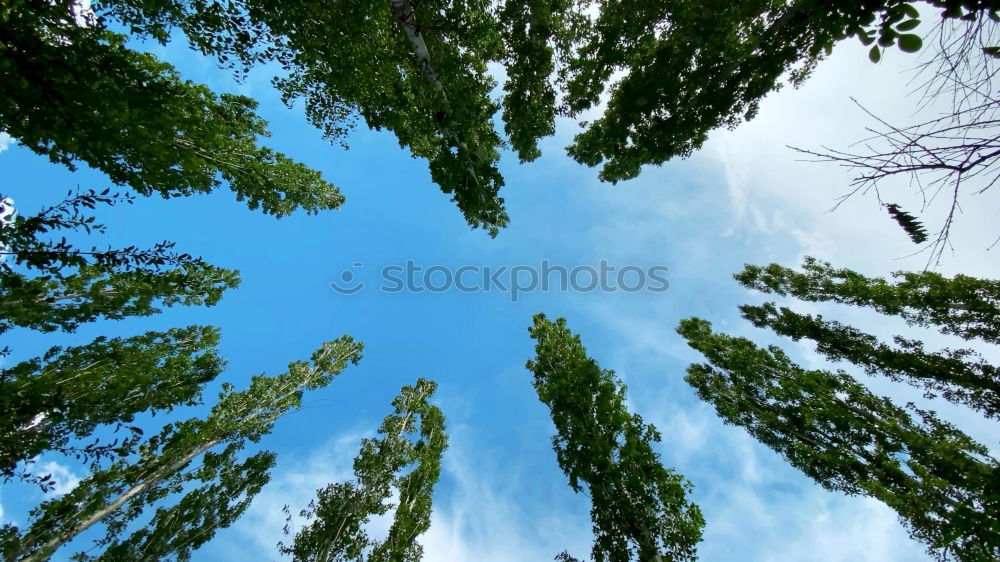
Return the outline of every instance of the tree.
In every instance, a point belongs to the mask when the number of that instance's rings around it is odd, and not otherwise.
[[[536,341],[536,357],[526,364],[534,375],[534,385],[541,401],[549,407],[557,432],[552,441],[558,462],[574,491],[587,493],[592,501],[591,515],[595,537],[592,553],[594,562],[694,560],[704,521],[698,507],[686,498],[692,487],[682,476],[662,465],[651,444],[660,441],[660,434],[652,425],[646,424],[638,414],[629,414],[625,405],[626,388],[609,370],[602,370],[594,360],[588,357],[579,337],[570,332],[564,318],[553,322],[538,313],[529,332]],[[573,560],[564,553],[558,559]]]
[[[0,475],[12,477],[17,463],[27,461],[48,450],[73,455],[86,462],[114,455],[115,451],[127,450],[143,432],[137,427],[130,427],[131,436],[121,442],[103,443],[97,440],[83,446],[69,445],[70,440],[87,439],[100,425],[131,424],[137,413],[167,411],[175,407],[198,403],[204,385],[221,373],[225,363],[217,354],[218,330],[210,327],[192,326],[163,332],[150,332],[126,339],[99,337],[88,345],[66,348],[53,347],[43,356],[0,370]]]
[[[750,265],[733,277],[748,289],[785,296],[790,296],[809,302],[830,302],[869,307],[882,314],[898,316],[913,326],[934,327],[943,333],[957,336],[967,340],[978,339],[992,344],[1000,343],[1000,326],[996,323],[1000,315],[1000,281],[975,278],[960,274],[950,279],[931,271],[893,273],[894,283],[880,278],[871,278],[850,270],[834,268],[831,264],[807,257],[804,261],[801,272],[775,264],[764,267]]]
[[[362,345],[345,336],[325,344],[312,354],[311,362],[297,361],[289,364],[288,372],[277,376],[254,375],[247,390],[238,392],[230,385],[225,385],[216,405],[205,419],[196,418],[168,424],[157,434],[111,464],[96,471],[65,496],[47,501],[33,511],[31,525],[23,532],[8,527],[3,536],[2,551],[7,559],[30,561],[45,559],[80,533],[101,522],[108,530],[98,545],[108,545],[104,559],[130,558],[134,553],[156,553],[155,559],[170,555],[185,560],[190,551],[211,538],[217,526],[226,526],[238,517],[267,480],[274,454],[261,452],[237,465],[237,453],[249,442],[258,442],[281,416],[300,406],[303,392],[324,387],[350,363],[360,361]],[[158,508],[150,524],[126,538],[118,537],[147,507],[174,497],[184,494],[173,506]],[[211,451],[223,446],[221,453]]]
[[[246,0],[236,2],[168,0],[153,1],[112,0],[93,3],[97,14],[123,23],[134,32],[167,42],[172,28],[183,30],[193,47],[241,70],[269,60],[279,62],[285,73],[274,81],[286,102],[303,98],[308,119],[332,140],[341,140],[359,116],[374,130],[389,129],[414,156],[428,159],[432,179],[456,202],[470,224],[495,234],[509,221],[498,193],[504,182],[496,167],[502,142],[491,121],[498,105],[488,96],[495,84],[487,72],[487,64],[503,54],[497,26],[484,1],[413,3],[408,0],[390,0],[379,3],[330,3],[317,0],[292,3]]]
[[[354,462],[355,482],[331,484],[317,491],[317,497],[301,514],[309,523],[295,535],[292,546],[278,545],[282,552],[292,556],[294,560],[324,562],[329,560],[386,561],[416,561],[422,558],[422,547],[415,539],[429,528],[433,491],[440,474],[440,461],[447,444],[442,411],[428,402],[437,387],[435,382],[420,378],[414,386],[404,386],[392,403],[396,411],[384,419],[377,432],[384,437],[363,440],[360,453]],[[384,541],[372,540],[362,527],[373,517],[384,515],[394,507],[388,502],[394,490],[399,494],[388,535]],[[405,475],[400,472],[414,465]]]
[[[903,281],[893,285],[882,279],[868,278],[849,270],[835,269],[828,263],[806,258],[802,273],[774,264],[766,267],[748,266],[735,278],[748,288],[784,295],[789,294],[805,301],[829,301],[872,307],[885,314],[901,316],[912,324],[937,328],[943,333],[956,335],[966,340],[979,339],[994,343],[1000,340],[999,316],[991,313],[1000,303],[1000,285],[996,281],[982,280],[960,275],[950,279],[932,272],[894,274]],[[743,316],[757,327],[767,327],[796,341],[805,338],[815,342],[817,351],[833,361],[844,360],[863,367],[870,375],[880,374],[924,388],[929,397],[939,396],[978,410],[988,417],[1000,418],[1000,371],[971,349],[948,349],[938,352],[925,352],[922,342],[897,336],[893,347],[858,329],[816,316],[799,314],[786,307],[778,308],[773,302],[758,306],[740,306]]]
[[[869,45],[878,40],[873,57],[892,44],[911,52],[921,48],[921,38],[911,32],[919,23],[917,10],[910,4],[902,1],[838,2],[823,0],[801,0],[793,2],[669,2],[644,5],[621,1],[598,2],[599,14],[566,58],[564,108],[571,116],[593,108],[607,89],[610,95],[605,111],[577,136],[569,151],[576,160],[591,166],[602,165],[601,178],[612,183],[637,176],[643,164],[657,164],[690,154],[704,143],[709,132],[720,127],[733,128],[755,116],[762,98],[781,87],[786,79],[794,85],[801,84],[836,42],[854,36]],[[963,16],[967,11],[977,17],[996,13],[999,6],[994,2],[982,1],[928,1],[947,17]],[[571,9],[592,4],[579,1]]]
[[[75,0],[11,0],[0,11],[0,130],[35,152],[73,169],[81,161],[105,173],[118,185],[128,185],[140,193],[173,197],[211,191],[225,182],[250,207],[280,217],[300,208],[310,213],[336,208],[344,201],[338,190],[321,178],[319,173],[270,149],[259,146],[258,137],[268,135],[265,122],[254,113],[257,103],[244,96],[214,94],[206,87],[182,80],[171,66],[126,47],[126,37],[108,30],[101,19],[82,12]]]
[[[163,242],[150,249],[129,248],[100,250],[95,247],[88,251],[79,250],[64,237],[57,240],[45,240],[43,234],[65,231],[105,232],[105,227],[81,209],[92,209],[99,205],[112,205],[131,202],[131,198],[122,194],[90,190],[68,195],[64,201],[28,217],[18,217],[13,225],[0,228],[0,245],[12,259],[0,262],[0,334],[16,326],[44,332],[58,330],[73,331],[80,325],[100,318],[119,319],[131,316],[146,316],[159,312],[157,306],[192,305],[213,305],[220,299],[224,290],[239,286],[238,272],[215,267],[189,255],[172,252],[173,243]]]
[[[692,318],[682,321],[677,330],[709,363],[690,365],[686,379],[702,399],[712,404],[725,422],[743,427],[753,436],[785,457],[790,463],[828,489],[875,497],[896,511],[915,539],[922,540],[939,559],[985,562],[1000,556],[1000,525],[994,515],[1000,510],[1000,462],[989,456],[988,449],[930,412],[912,407],[898,408],[889,399],[875,396],[846,373],[800,369],[776,345],[762,350],[746,339],[713,333],[708,321]]]
[[[605,91],[610,93],[606,109],[577,135],[568,153],[582,164],[603,166],[599,177],[611,183],[636,177],[644,164],[658,164],[698,149],[713,129],[734,126],[755,116],[761,99],[788,80],[798,86],[837,42],[853,36],[872,47],[869,57],[876,61],[889,46],[911,53],[922,48],[919,13],[912,3],[896,0],[847,3],[821,0],[640,4],[618,0],[506,0],[493,6],[480,0],[421,2],[393,0],[361,6],[344,3],[276,3],[263,0],[104,0],[94,4],[98,17],[120,22],[134,32],[166,43],[173,29],[180,29],[193,47],[242,73],[254,65],[276,60],[285,72],[274,81],[286,101],[303,98],[309,119],[331,139],[341,139],[361,116],[371,129],[388,129],[416,156],[428,159],[433,180],[452,196],[472,226],[485,228],[493,235],[508,222],[499,193],[503,180],[496,168],[500,148],[509,143],[524,162],[539,156],[538,140],[555,132],[555,116],[577,117],[595,108]],[[983,21],[1000,17],[996,0],[926,0],[947,19]],[[490,97],[494,84],[486,70],[489,64],[501,65],[507,77],[501,104]],[[501,107],[507,141],[495,133],[491,120]]]
[[[902,381],[924,388],[927,398],[941,396],[951,401],[969,406],[980,411],[987,417],[1000,418],[1000,371],[971,349],[946,349],[940,352],[926,352],[921,341],[895,336],[896,348],[881,342],[874,336],[835,321],[828,321],[819,316],[799,314],[785,307],[778,308],[772,302],[759,306],[741,306],[742,315],[758,327],[766,327],[795,341],[805,338],[815,341],[817,351],[832,361],[844,360],[862,367],[869,375],[882,374],[893,380]]]

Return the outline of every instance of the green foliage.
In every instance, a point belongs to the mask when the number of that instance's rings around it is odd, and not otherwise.
[[[591,513],[595,537],[592,553],[593,562],[623,562],[631,560],[694,560],[704,521],[698,507],[686,498],[692,487],[682,476],[663,466],[650,444],[660,441],[660,433],[636,414],[629,414],[625,405],[626,388],[610,371],[601,369],[597,363],[588,357],[579,337],[570,332],[563,318],[552,322],[539,313],[529,331],[536,342],[536,357],[526,365],[534,373],[534,385],[541,401],[549,407],[557,432],[552,442],[558,462],[574,491],[587,493],[593,503]],[[574,560],[564,552],[557,559]]]
[[[927,240],[927,232],[923,225],[911,214],[901,209],[895,204],[887,204],[886,208],[891,217],[900,225],[914,243],[921,244]]]
[[[436,383],[420,378],[414,386],[404,386],[392,403],[396,411],[384,419],[378,431],[381,438],[363,440],[360,453],[354,462],[355,481],[330,485],[317,491],[317,498],[300,514],[310,522],[295,535],[292,546],[278,545],[283,553],[292,555],[295,561],[352,560],[363,561],[416,561],[421,559],[422,547],[415,539],[429,528],[433,490],[439,478],[441,456],[447,445],[443,413],[428,402],[436,388]],[[380,542],[369,537],[363,527],[374,516],[386,515],[393,507],[388,501],[394,490],[398,491],[399,497],[387,538]],[[404,469],[414,466],[408,473],[401,474]]]
[[[208,417],[167,424],[159,433],[119,454],[120,458],[90,475],[68,494],[45,502],[31,512],[31,524],[23,533],[9,527],[1,537],[0,550],[8,560],[43,560],[81,532],[101,522],[106,528],[106,535],[97,545],[110,545],[107,556],[150,548],[161,557],[175,556],[185,560],[190,550],[211,538],[217,526],[229,525],[245,509],[253,495],[265,484],[274,459],[271,453],[259,453],[238,466],[236,455],[248,441],[256,443],[271,430],[276,419],[301,405],[303,391],[324,387],[350,363],[360,361],[362,345],[345,336],[325,344],[313,354],[310,362],[291,362],[286,373],[276,376],[254,375],[248,388],[238,392],[226,384]],[[158,509],[150,525],[122,540],[118,536],[150,506],[161,502],[173,503],[172,507]],[[176,503],[167,500],[178,494],[184,494]],[[223,445],[222,453],[211,451]]]
[[[44,332],[59,330],[73,331],[80,325],[100,318],[119,319],[134,316],[148,316],[160,311],[159,306],[190,305],[214,305],[221,297],[224,290],[239,286],[238,272],[212,266],[188,254],[179,254],[172,251],[173,243],[163,242],[150,249],[129,248],[82,251],[70,244],[65,237],[48,240],[42,235],[64,231],[105,232],[105,227],[81,209],[93,209],[98,205],[112,205],[132,201],[128,196],[92,191],[68,195],[66,200],[29,217],[18,217],[14,225],[0,228],[0,245],[12,259],[0,263],[0,334],[17,326]]]
[[[280,217],[300,208],[310,213],[336,208],[344,201],[339,191],[320,177],[319,173],[259,145],[258,138],[267,134],[264,121],[254,113],[256,102],[243,96],[215,95],[206,87],[182,80],[173,68],[150,55],[127,49],[125,37],[108,31],[100,18],[78,21],[76,2],[69,0],[12,0],[0,8],[0,131],[8,133],[26,147],[72,169],[79,160],[107,174],[115,184],[128,185],[145,196],[156,192],[167,198],[211,191],[225,182],[250,207]]]
[[[942,333],[955,335],[966,340],[978,339],[995,344],[1000,342],[1000,281],[979,279],[963,275],[948,278],[931,271],[893,273],[894,283],[881,278],[871,278],[846,269],[835,269],[831,264],[806,257],[800,272],[774,264],[764,267],[749,265],[734,278],[749,289],[785,296],[789,295],[808,302],[833,302],[872,308],[883,314],[902,317],[911,325],[936,328]]]
[[[97,544],[108,545],[102,554],[94,556],[84,553],[76,553],[71,560],[83,562],[88,561],[119,562],[129,560],[190,560],[190,553],[212,538],[217,529],[226,528],[242,515],[254,497],[269,480],[269,470],[274,466],[275,454],[262,451],[240,462],[236,455],[240,448],[237,444],[231,444],[219,454],[207,453],[198,469],[184,475],[190,478],[173,478],[168,492],[182,493],[184,486],[194,482],[196,487],[185,493],[173,506],[157,508],[150,523],[121,540],[113,539],[111,532]],[[123,529],[125,521],[115,521],[113,530]]]
[[[873,496],[895,509],[913,537],[924,542],[940,559],[983,562],[995,560],[1000,552],[1000,523],[994,514],[1000,512],[1000,462],[989,456],[988,449],[937,417],[910,405],[905,409],[894,406],[889,399],[875,396],[846,373],[801,369],[776,347],[761,349],[748,340],[712,332],[709,322],[695,318],[682,321],[677,331],[709,361],[689,367],[686,379],[702,399],[712,404],[725,422],[745,428],[750,434],[785,457],[793,465],[828,489]]]
[[[54,347],[43,356],[0,370],[0,475],[11,478],[15,473],[15,464],[28,460],[45,451],[56,451],[76,456],[79,460],[90,461],[128,449],[143,433],[138,427],[127,427],[132,434],[121,441],[103,444],[98,440],[81,447],[68,445],[71,439],[86,439],[101,425],[132,423],[136,413],[166,411],[178,406],[198,403],[203,385],[215,378],[224,367],[224,361],[217,355],[218,330],[210,327],[192,326],[163,332],[151,332],[125,339],[100,337],[85,346],[65,348]]]
[[[749,265],[735,278],[748,288],[781,295],[790,295],[805,301],[834,302],[871,307],[884,314],[901,316],[911,324],[931,328],[969,340],[978,338],[996,344],[1000,326],[997,313],[1000,304],[1000,283],[959,275],[951,280],[933,272],[900,272],[893,275],[901,282],[892,284],[883,279],[866,277],[846,269],[835,269],[828,263],[806,258],[801,272],[773,264],[763,268]],[[834,361],[844,360],[863,367],[870,374],[880,374],[924,388],[928,396],[939,396],[978,410],[988,417],[1000,417],[1000,371],[971,349],[945,349],[939,352],[927,352],[920,341],[894,336],[895,347],[885,344],[872,335],[834,321],[826,321],[820,316],[804,315],[767,303],[761,306],[742,306],[743,316],[758,327],[767,327],[796,341],[805,338],[815,342],[817,351]]]
[[[832,361],[846,361],[863,367],[869,375],[881,374],[893,380],[903,381],[923,388],[928,397],[941,396],[951,401],[977,409],[987,417],[1000,418],[1000,371],[982,359],[978,353],[970,349],[944,350],[936,353],[925,351],[921,342],[897,336],[893,339],[898,347],[893,347],[881,342],[874,336],[835,321],[826,321],[821,316],[803,315],[784,307],[778,309],[772,302],[759,306],[740,306],[744,317],[758,327],[766,327],[797,342],[804,337],[815,342],[817,351]]]
[[[326,2],[315,0],[288,3],[253,0],[225,2],[218,0],[108,0],[94,4],[98,13],[125,23],[133,30],[166,42],[173,27],[183,30],[193,47],[241,69],[264,61],[277,61],[286,72],[274,82],[287,104],[302,98],[308,119],[332,139],[340,139],[360,116],[372,130],[388,129],[416,157],[428,159],[432,179],[456,202],[471,226],[485,228],[493,235],[509,221],[498,193],[504,182],[496,167],[502,142],[491,121],[498,108],[489,95],[495,84],[487,72],[487,64],[503,55],[497,23],[484,0],[439,0],[411,4],[409,0],[381,2]]]
[[[675,157],[686,157],[704,144],[709,132],[720,127],[733,128],[757,114],[761,99],[787,82],[800,85],[837,42],[855,35],[870,48],[869,59],[878,63],[884,50],[896,44],[905,53],[921,49],[921,36],[909,32],[919,27],[918,12],[910,3],[897,1],[843,2],[828,0],[776,0],[644,3],[621,0],[594,2],[580,0],[567,9],[573,13],[596,7],[600,14],[573,45],[564,79],[564,108],[571,116],[593,108],[605,92],[610,93],[605,111],[577,136],[568,151],[577,161],[592,166],[602,165],[600,178],[611,183],[636,177],[644,164],[659,164]],[[928,1],[946,17],[978,18],[981,14],[996,17],[1000,4],[994,0]]]
[[[913,3],[900,1],[773,0],[645,3],[628,0],[459,0],[356,2],[241,0],[103,0],[92,3],[96,15],[85,25],[74,23],[70,1],[16,0],[2,13],[8,33],[0,37],[4,102],[0,102],[0,127],[28,146],[59,161],[83,160],[143,193],[183,194],[212,189],[222,178],[252,205],[281,216],[300,206],[308,211],[339,206],[341,195],[312,172],[254,143],[265,130],[250,100],[236,96],[217,96],[200,86],[181,81],[170,67],[124,47],[124,38],[107,30],[113,23],[166,44],[179,29],[192,47],[243,74],[254,66],[272,62],[281,70],[273,82],[287,105],[302,100],[308,119],[331,140],[341,142],[360,119],[373,130],[388,129],[413,156],[428,160],[431,178],[456,202],[469,224],[495,235],[509,220],[499,193],[504,181],[496,166],[504,143],[492,121],[501,109],[507,140],[523,162],[539,157],[538,139],[554,133],[556,115],[575,117],[593,109],[607,92],[607,108],[576,137],[568,152],[580,163],[602,167],[600,178],[611,183],[636,177],[644,166],[691,155],[717,127],[732,128],[756,115],[761,99],[787,82],[800,85],[837,42],[854,36],[870,47],[869,58],[877,63],[889,47],[912,53],[922,48],[920,15]],[[1000,18],[1000,3],[995,0],[925,0],[947,19]],[[501,66],[507,78],[499,101],[488,66]]]
[[[551,78],[556,71],[557,56],[565,56],[574,35],[587,20],[583,14],[573,11],[574,0],[505,0],[498,14],[501,23],[502,36],[506,49],[505,63],[508,78],[504,85],[503,110],[502,116],[511,146],[523,162],[531,161],[542,155],[536,143],[540,138],[554,134],[557,105],[557,93]]]

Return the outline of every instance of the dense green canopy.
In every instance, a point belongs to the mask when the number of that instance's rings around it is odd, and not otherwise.
[[[172,66],[126,47],[126,37],[108,30],[101,20],[82,14],[75,0],[11,0],[0,7],[0,129],[28,148],[73,169],[79,161],[107,174],[114,183],[129,186],[145,196],[156,192],[166,198],[210,191],[225,183],[252,209],[261,208],[264,212],[281,217],[300,208],[311,213],[340,206],[344,197],[315,171],[259,144],[259,137],[267,135],[264,121],[254,113],[256,102],[243,96],[213,94],[207,87],[182,80]]]
[[[560,468],[565,472],[574,491],[586,493],[592,502],[591,515],[595,537],[592,553],[593,562],[663,561],[694,560],[704,524],[700,509],[687,498],[692,486],[683,476],[664,466],[651,446],[661,439],[659,432],[637,414],[630,414],[625,406],[626,388],[610,371],[601,369],[595,361],[588,357],[579,337],[568,330],[565,319],[551,321],[539,313],[529,331],[536,342],[536,357],[526,364],[534,375],[534,384],[540,400],[548,406],[557,432],[552,441]],[[562,560],[573,560],[565,552]]]
[[[925,542],[934,554],[946,558],[950,555],[964,562],[995,560],[1000,544],[1000,462],[989,456],[988,449],[929,411],[897,407],[888,399],[874,395],[846,373],[800,369],[777,347],[761,349],[748,340],[712,332],[709,322],[694,318],[682,321],[677,331],[709,361],[690,366],[686,378],[702,399],[712,404],[725,422],[740,426],[826,488],[875,497],[896,511],[915,539]]]

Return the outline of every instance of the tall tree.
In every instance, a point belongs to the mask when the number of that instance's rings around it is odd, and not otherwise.
[[[767,328],[796,341],[807,338],[815,342],[817,351],[833,361],[843,360],[861,366],[871,375],[881,374],[893,380],[903,381],[923,388],[928,397],[941,396],[951,401],[969,406],[989,417],[1000,418],[1000,371],[971,349],[948,349],[938,352],[925,352],[923,342],[898,336],[894,337],[895,347],[879,341],[875,336],[835,321],[828,321],[819,316],[799,314],[786,307],[777,307],[773,302],[758,306],[740,306],[744,317],[758,327]]]
[[[553,322],[538,313],[529,332],[536,341],[536,357],[526,365],[534,373],[534,385],[541,401],[549,407],[557,432],[552,441],[558,462],[575,492],[586,492],[592,500],[591,515],[595,537],[592,553],[593,562],[694,560],[704,521],[699,508],[686,498],[692,487],[681,475],[663,466],[650,444],[660,441],[660,433],[637,414],[629,414],[625,405],[626,389],[610,370],[602,370],[595,361],[588,357],[579,337],[569,331],[564,318]],[[562,553],[561,560],[572,560],[567,553]]]
[[[333,140],[341,140],[360,116],[371,129],[393,131],[402,146],[429,162],[431,177],[456,202],[470,225],[487,229],[492,236],[509,221],[498,193],[504,181],[496,167],[502,142],[491,121],[498,107],[489,94],[496,84],[487,71],[487,62],[498,60],[503,53],[497,26],[484,0],[416,2],[401,0],[362,3],[309,1],[291,3],[262,0],[216,1],[159,0],[153,1],[111,0],[93,3],[97,13],[128,25],[133,30],[166,42],[174,26],[184,32],[194,47],[240,69],[265,61],[278,61],[285,71],[275,82],[285,101],[303,98],[308,119]]]
[[[895,45],[906,52],[920,49],[921,38],[910,32],[919,22],[916,8],[904,1],[842,2],[820,0],[729,2],[675,2],[644,4],[613,0],[597,2],[576,1],[570,10],[594,5],[599,12],[588,31],[574,42],[565,73],[565,109],[571,116],[595,107],[605,90],[611,90],[604,112],[576,137],[568,152],[580,162],[593,166],[602,165],[601,179],[613,182],[637,176],[643,164],[657,164],[678,156],[686,156],[703,145],[709,132],[720,127],[732,128],[756,115],[761,99],[781,87],[786,78],[794,85],[801,84],[836,42],[854,36],[869,45],[878,40],[873,52]],[[948,17],[995,15],[1000,5],[987,1],[936,0],[928,2]]]
[[[436,388],[435,382],[420,378],[414,386],[405,386],[392,402],[395,412],[384,419],[377,432],[383,437],[363,440],[360,453],[354,461],[355,482],[332,484],[317,491],[317,497],[301,514],[309,523],[295,534],[292,546],[279,545],[281,550],[297,561],[325,562],[334,560],[381,561],[416,561],[422,558],[422,547],[415,539],[429,528],[433,490],[439,478],[441,456],[447,445],[443,415],[439,408],[428,403]],[[394,491],[399,494],[388,535],[382,542],[370,538],[362,527],[373,517],[384,515],[394,507],[389,500]]]
[[[725,422],[744,427],[750,434],[785,457],[793,465],[828,489],[875,497],[896,511],[914,538],[923,541],[938,558],[980,562],[996,560],[1000,553],[1000,521],[995,517],[1000,510],[1000,461],[990,456],[987,448],[929,412],[911,406],[899,408],[886,398],[875,396],[846,373],[801,369],[775,346],[761,349],[748,340],[712,332],[709,322],[693,318],[682,321],[678,329],[689,345],[703,354],[709,363],[690,365],[686,379],[704,400],[712,404]]]
[[[256,102],[244,96],[216,95],[207,88],[181,79],[173,67],[127,47],[126,37],[108,30],[102,19],[85,12],[76,0],[11,0],[0,11],[0,129],[30,149],[72,169],[80,161],[107,174],[114,183],[129,186],[145,196],[156,192],[167,198],[212,190],[226,182],[249,207],[280,217],[300,208],[311,213],[338,207],[344,199],[337,189],[322,179],[319,173],[259,144],[258,138],[268,135],[265,122],[254,113]]]
[[[79,534],[100,522],[106,526],[106,537],[97,543],[109,546],[105,556],[113,560],[119,554],[155,552],[158,559],[170,555],[185,560],[191,550],[211,538],[217,526],[229,525],[246,507],[251,497],[266,483],[274,455],[263,451],[237,465],[237,454],[247,442],[257,442],[272,429],[276,419],[301,405],[303,391],[325,387],[349,364],[360,360],[362,345],[345,336],[325,344],[313,353],[311,360],[291,362],[286,373],[276,376],[254,375],[247,390],[237,392],[227,383],[207,418],[167,424],[161,432],[132,450],[136,452],[96,471],[65,496],[47,501],[33,511],[31,525],[22,533],[8,527],[3,537],[2,551],[7,559],[30,561],[45,559]],[[158,509],[149,525],[122,540],[119,535],[148,507],[178,494],[184,494],[172,507]],[[222,452],[211,452],[222,446]]]
[[[278,61],[286,73],[275,81],[285,100],[304,99],[308,117],[332,139],[342,138],[359,116],[373,129],[389,129],[414,155],[429,160],[432,178],[455,200],[470,224],[495,233],[508,222],[498,191],[504,182],[496,168],[499,150],[506,142],[494,132],[491,120],[500,108],[508,141],[524,162],[540,155],[537,140],[554,132],[556,115],[577,117],[594,109],[605,92],[610,92],[605,109],[578,134],[568,152],[581,163],[602,167],[601,178],[612,183],[637,176],[643,164],[657,164],[700,148],[714,128],[732,127],[755,116],[761,100],[787,79],[798,86],[837,42],[854,36],[870,47],[873,61],[891,46],[910,53],[921,48],[919,11],[910,2],[891,0],[846,3],[827,0],[639,3],[620,0],[508,0],[492,5],[481,0],[441,0],[429,3],[394,0],[364,4],[303,2],[292,4],[259,0],[104,0],[94,3],[96,13],[165,43],[175,27],[184,32],[192,46],[241,71],[261,62]],[[1000,18],[996,0],[926,0],[947,19],[983,21]],[[501,103],[492,98],[494,84],[486,70],[489,64],[502,66],[507,78]]]
[[[80,325],[100,318],[117,319],[133,316],[146,316],[159,312],[158,306],[189,305],[214,305],[221,297],[223,292],[240,284],[237,272],[216,267],[188,254],[173,252],[173,243],[163,242],[150,249],[135,248],[80,250],[65,237],[46,239],[46,233],[105,232],[105,227],[83,209],[130,202],[131,198],[122,194],[90,190],[68,195],[65,200],[34,215],[17,217],[13,225],[0,228],[0,243],[9,259],[0,263],[0,334],[16,326],[46,332],[58,330],[73,331]]]
[[[131,436],[120,442],[102,443],[96,440],[81,446],[71,440],[88,439],[101,424],[131,424],[136,414],[144,412],[168,411],[174,407],[199,403],[202,387],[222,371],[225,362],[217,355],[218,330],[211,327],[192,326],[163,332],[151,332],[125,339],[99,337],[88,345],[66,348],[53,347],[45,355],[0,370],[0,476],[13,477],[17,463],[27,461],[48,450],[74,455],[85,463],[127,448],[143,432],[137,427],[130,427]]]
[[[869,277],[847,269],[834,268],[831,264],[807,257],[804,261],[801,272],[775,264],[762,267],[749,265],[734,278],[748,289],[784,296],[788,295],[809,302],[832,302],[872,308],[883,314],[901,317],[911,325],[934,328],[945,334],[951,334],[967,340],[977,339],[990,343],[1000,343],[1000,281],[976,278],[960,274],[950,279],[932,271],[893,273],[893,281]]]
[[[911,324],[932,328],[969,340],[979,339],[992,343],[1000,342],[1000,283],[961,275],[950,279],[934,272],[897,272],[895,284],[880,278],[872,278],[807,257],[800,272],[775,264],[763,267],[749,265],[734,277],[747,288],[813,302],[834,302],[870,307],[883,314],[899,316]],[[879,374],[924,388],[929,396],[940,396],[976,409],[989,417],[1000,418],[1000,371],[971,349],[945,349],[939,352],[928,352],[921,341],[895,336],[895,347],[881,342],[874,336],[852,327],[817,316],[797,313],[788,308],[766,303],[760,306],[740,306],[743,316],[757,327],[767,327],[796,341],[806,338],[815,342],[817,351],[834,361],[844,360],[863,367],[870,375]]]

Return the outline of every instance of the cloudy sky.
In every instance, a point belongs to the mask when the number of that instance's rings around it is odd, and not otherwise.
[[[832,165],[802,161],[787,145],[845,147],[864,137],[869,119],[850,98],[888,120],[910,121],[918,101],[906,93],[914,58],[894,52],[874,66],[858,44],[841,44],[801,89],[787,89],[766,99],[756,120],[733,131],[717,131],[693,158],[645,170],[640,178],[614,186],[598,183],[595,171],[573,163],[562,151],[575,130],[570,122],[543,145],[545,156],[527,166],[505,153],[503,163],[511,225],[495,239],[467,228],[460,214],[430,180],[425,164],[401,151],[392,136],[360,130],[350,137],[350,151],[328,145],[306,122],[300,109],[287,110],[268,85],[264,71],[240,85],[180,45],[152,49],[196,81],[257,98],[274,134],[268,144],[319,170],[342,189],[349,201],[340,211],[276,220],[245,209],[228,191],[176,200],[142,199],[131,207],[100,211],[110,233],[104,243],[148,245],[164,239],[215,264],[241,270],[244,284],[212,309],[175,309],[156,317],[90,326],[74,334],[43,336],[18,332],[7,338],[17,360],[53,345],[84,343],[99,334],[122,335],[201,322],[222,327],[229,368],[223,378],[241,387],[251,374],[280,372],[288,361],[305,357],[322,342],[347,333],[365,342],[365,359],[324,390],[307,395],[303,410],[284,418],[263,445],[280,455],[273,478],[242,520],[195,554],[195,560],[276,560],[285,504],[297,511],[327,482],[347,479],[360,439],[372,435],[399,387],[423,376],[439,381],[437,403],[447,415],[450,443],[435,501],[432,529],[421,539],[427,561],[549,560],[564,549],[580,558],[590,553],[589,499],[571,492],[549,446],[553,427],[523,365],[534,350],[526,329],[536,311],[566,318],[601,366],[612,369],[628,383],[631,407],[663,431],[662,460],[690,479],[707,522],[699,557],[706,561],[903,561],[928,559],[886,507],[873,500],[825,492],[738,428],[724,426],[683,381],[685,367],[698,358],[673,331],[679,320],[694,315],[763,344],[779,341],[739,320],[737,305],[762,300],[737,286],[730,276],[747,263],[796,265],[807,254],[873,275],[923,267],[927,263],[872,196],[851,198],[835,212],[829,211],[850,184],[850,174]],[[600,264],[669,267],[670,290],[663,292],[529,292],[513,303],[505,292],[385,293],[378,290],[380,268],[409,261],[427,267],[538,265],[542,260],[568,267]],[[71,187],[106,187],[109,181],[93,171],[69,172],[1,138],[2,193],[14,198],[23,215],[56,201]],[[954,251],[947,253],[938,270],[995,278],[1000,272],[990,245],[999,233],[996,198],[990,193],[968,199],[956,228]],[[846,308],[808,307],[879,334],[917,333],[899,323]],[[39,493],[10,485],[0,491],[4,522],[23,523]],[[958,408],[937,404],[945,416],[997,451],[997,428]],[[54,472],[65,490],[84,474],[64,459],[41,457],[37,469]],[[347,270],[366,287],[354,295],[337,294],[328,286]],[[921,400],[913,390],[866,378],[874,390],[905,400]],[[887,186],[886,199],[919,210],[920,202],[901,184]],[[808,367],[823,364],[809,346],[780,342]],[[932,226],[942,207],[933,203],[924,216]],[[934,343],[956,344],[932,334]]]

